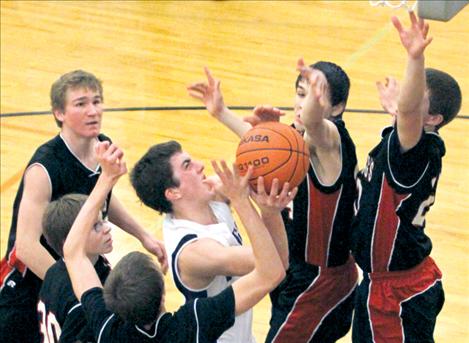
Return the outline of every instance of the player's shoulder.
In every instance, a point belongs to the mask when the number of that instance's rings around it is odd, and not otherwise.
[[[67,270],[63,259],[59,259],[48,269],[45,275],[44,282],[47,278],[47,280],[52,279],[50,280],[58,279],[62,279],[65,277],[63,276],[68,276]]]

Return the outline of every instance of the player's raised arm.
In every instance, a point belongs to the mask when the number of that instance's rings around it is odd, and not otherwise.
[[[267,194],[264,185],[263,177],[259,177],[257,184],[257,192],[251,191],[251,196],[258,206],[260,211],[262,220],[269,231],[276,247],[285,269],[288,269],[289,265],[289,258],[288,241],[285,226],[280,212],[292,201],[297,193],[298,189],[296,186],[290,193],[289,189],[290,187],[288,182],[285,182],[281,190],[279,190],[279,183],[278,179],[274,179],[271,187],[270,194]]]
[[[213,77],[209,69],[205,66],[204,70],[207,78],[207,82],[200,82],[194,83],[188,86],[187,89],[190,96],[203,102],[209,113],[241,138],[251,127],[252,126],[245,122],[230,110],[224,103],[223,97],[220,86],[221,82]]]
[[[407,63],[404,81],[403,81],[398,102],[398,106],[397,127],[401,149],[405,151],[410,149],[417,144],[421,136],[423,128],[423,115],[428,112],[428,95],[425,94],[426,88],[426,83],[424,65],[424,52],[426,47],[431,43],[432,39],[428,37],[429,25],[421,18],[417,18],[414,12],[410,12],[409,15],[411,23],[409,28],[404,28],[397,17],[392,17],[392,23],[398,32],[402,44],[407,52]]]
[[[82,294],[89,289],[95,287],[102,287],[100,280],[91,262],[86,255],[86,243],[89,232],[97,221],[101,210],[108,194],[119,178],[119,177],[127,172],[126,165],[123,159],[123,151],[116,146],[107,142],[99,142],[96,147],[96,152],[97,158],[102,168],[102,172],[93,190],[77,216],[64,244],[64,258],[73,287],[77,299],[81,299]]]
[[[230,170],[223,160],[220,167],[216,162],[212,164],[215,171],[221,179],[223,186],[223,193],[229,197],[233,208],[235,209],[247,231],[252,246],[254,258],[254,270],[234,282],[233,287],[236,302],[235,309],[236,315],[241,314],[255,305],[283,279],[285,275],[285,269],[273,240],[262,220],[249,199],[249,190],[248,181],[253,169],[251,167],[244,177],[239,176],[236,169]]]
[[[300,119],[305,128],[306,133],[304,138],[308,146],[318,149],[328,150],[339,146],[339,136],[337,128],[327,118],[329,114],[336,111],[343,112],[345,104],[341,103],[335,106],[335,110],[328,99],[329,86],[324,74],[307,66],[301,57],[297,63],[297,69],[305,80],[307,80],[309,88],[303,106],[303,110],[301,114]]]

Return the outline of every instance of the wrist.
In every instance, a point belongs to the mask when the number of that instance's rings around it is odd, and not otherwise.
[[[237,211],[245,209],[249,207],[251,207],[251,205],[248,197],[238,196],[237,197],[229,198],[230,202],[232,207]]]

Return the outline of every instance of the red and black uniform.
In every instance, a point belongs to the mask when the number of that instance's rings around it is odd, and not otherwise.
[[[38,296],[42,281],[21,262],[16,256],[15,241],[19,207],[22,199],[24,180],[22,180],[13,205],[13,213],[6,256],[0,261],[0,342],[39,342],[39,328],[36,309],[38,300]],[[26,170],[33,165],[41,165],[48,175],[52,190],[51,201],[55,200],[64,195],[72,193],[90,194],[96,183],[100,173],[100,166],[95,170],[89,169],[75,156],[61,136],[57,136],[39,147],[34,154],[28,164]],[[40,242],[56,260],[60,258],[47,243],[42,235]],[[98,140],[110,140],[105,135],[99,135]]]
[[[293,202],[292,212],[283,215],[289,241],[290,266],[285,279],[271,294],[272,304],[272,317],[266,342],[333,342],[346,334],[350,330],[353,307],[353,300],[358,276],[355,264],[350,254],[350,231],[353,214],[353,205],[356,193],[355,178],[355,170],[357,162],[354,144],[350,137],[343,121],[335,122],[341,138],[342,169],[336,181],[331,185],[327,186],[321,183],[311,163],[306,178],[299,187],[298,193]]]
[[[432,248],[431,240],[425,233],[425,216],[435,199],[435,193],[442,165],[441,160],[445,153],[444,143],[437,133],[423,133],[417,145],[408,151],[401,152],[397,129],[390,127],[383,131],[381,142],[370,152],[366,166],[359,174],[357,180],[358,196],[352,234],[352,248],[355,259],[364,272],[364,279],[358,289],[356,309],[353,327],[353,342],[433,342],[433,332],[437,316],[443,306],[444,295],[441,283],[441,272],[429,256]]]

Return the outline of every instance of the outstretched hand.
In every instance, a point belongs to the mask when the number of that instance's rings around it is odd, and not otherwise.
[[[274,179],[271,186],[270,194],[267,194],[265,189],[263,177],[259,177],[257,183],[257,192],[251,191],[251,196],[254,200],[263,214],[266,215],[281,211],[293,200],[297,193],[298,189],[296,186],[292,191],[289,191],[289,183],[285,182],[281,190],[279,190],[279,179]]]
[[[285,112],[277,108],[273,107],[269,105],[261,105],[255,107],[251,116],[244,117],[243,120],[247,122],[253,126],[257,125],[262,122],[267,122],[272,121],[279,122],[281,116],[285,115]]]
[[[396,79],[392,77],[386,77],[385,82],[377,81],[376,84],[378,90],[380,102],[383,108],[386,112],[390,114],[394,117],[398,114],[398,101],[400,89],[400,85]]]
[[[117,146],[107,141],[99,142],[95,145],[95,151],[97,160],[101,167],[103,175],[108,177],[115,183],[119,178],[121,176],[127,173],[126,163],[123,159],[125,153]]]
[[[220,184],[216,185],[216,191],[222,194],[229,199],[233,203],[244,199],[249,197],[249,186],[248,182],[253,172],[253,168],[249,167],[247,172],[244,176],[240,176],[237,169],[234,164],[231,171],[224,160],[221,160],[220,167],[216,161],[211,161],[212,165],[215,172],[218,176],[221,182]]]
[[[423,18],[418,18],[412,10],[409,14],[411,23],[410,27],[406,30],[402,25],[402,24],[396,16],[392,16],[392,22],[394,26],[397,30],[399,34],[401,42],[404,47],[407,51],[409,56],[413,58],[418,58],[422,56],[425,49],[431,42],[432,38],[428,37],[429,28],[429,24],[425,22]]]
[[[187,89],[190,96],[203,102],[209,113],[215,117],[218,118],[222,112],[225,108],[224,102],[220,87],[220,80],[215,79],[208,68],[204,66],[204,70],[207,78],[207,82],[202,82],[194,83],[188,86]]]
[[[327,82],[324,77],[321,77],[321,74],[317,72],[314,72],[312,68],[305,64],[303,58],[299,58],[297,62],[297,70],[301,75],[308,83],[308,87],[309,87],[304,104],[302,113],[304,116],[308,116],[308,114],[313,113],[320,111],[321,113],[325,111],[328,105],[327,98]]]

